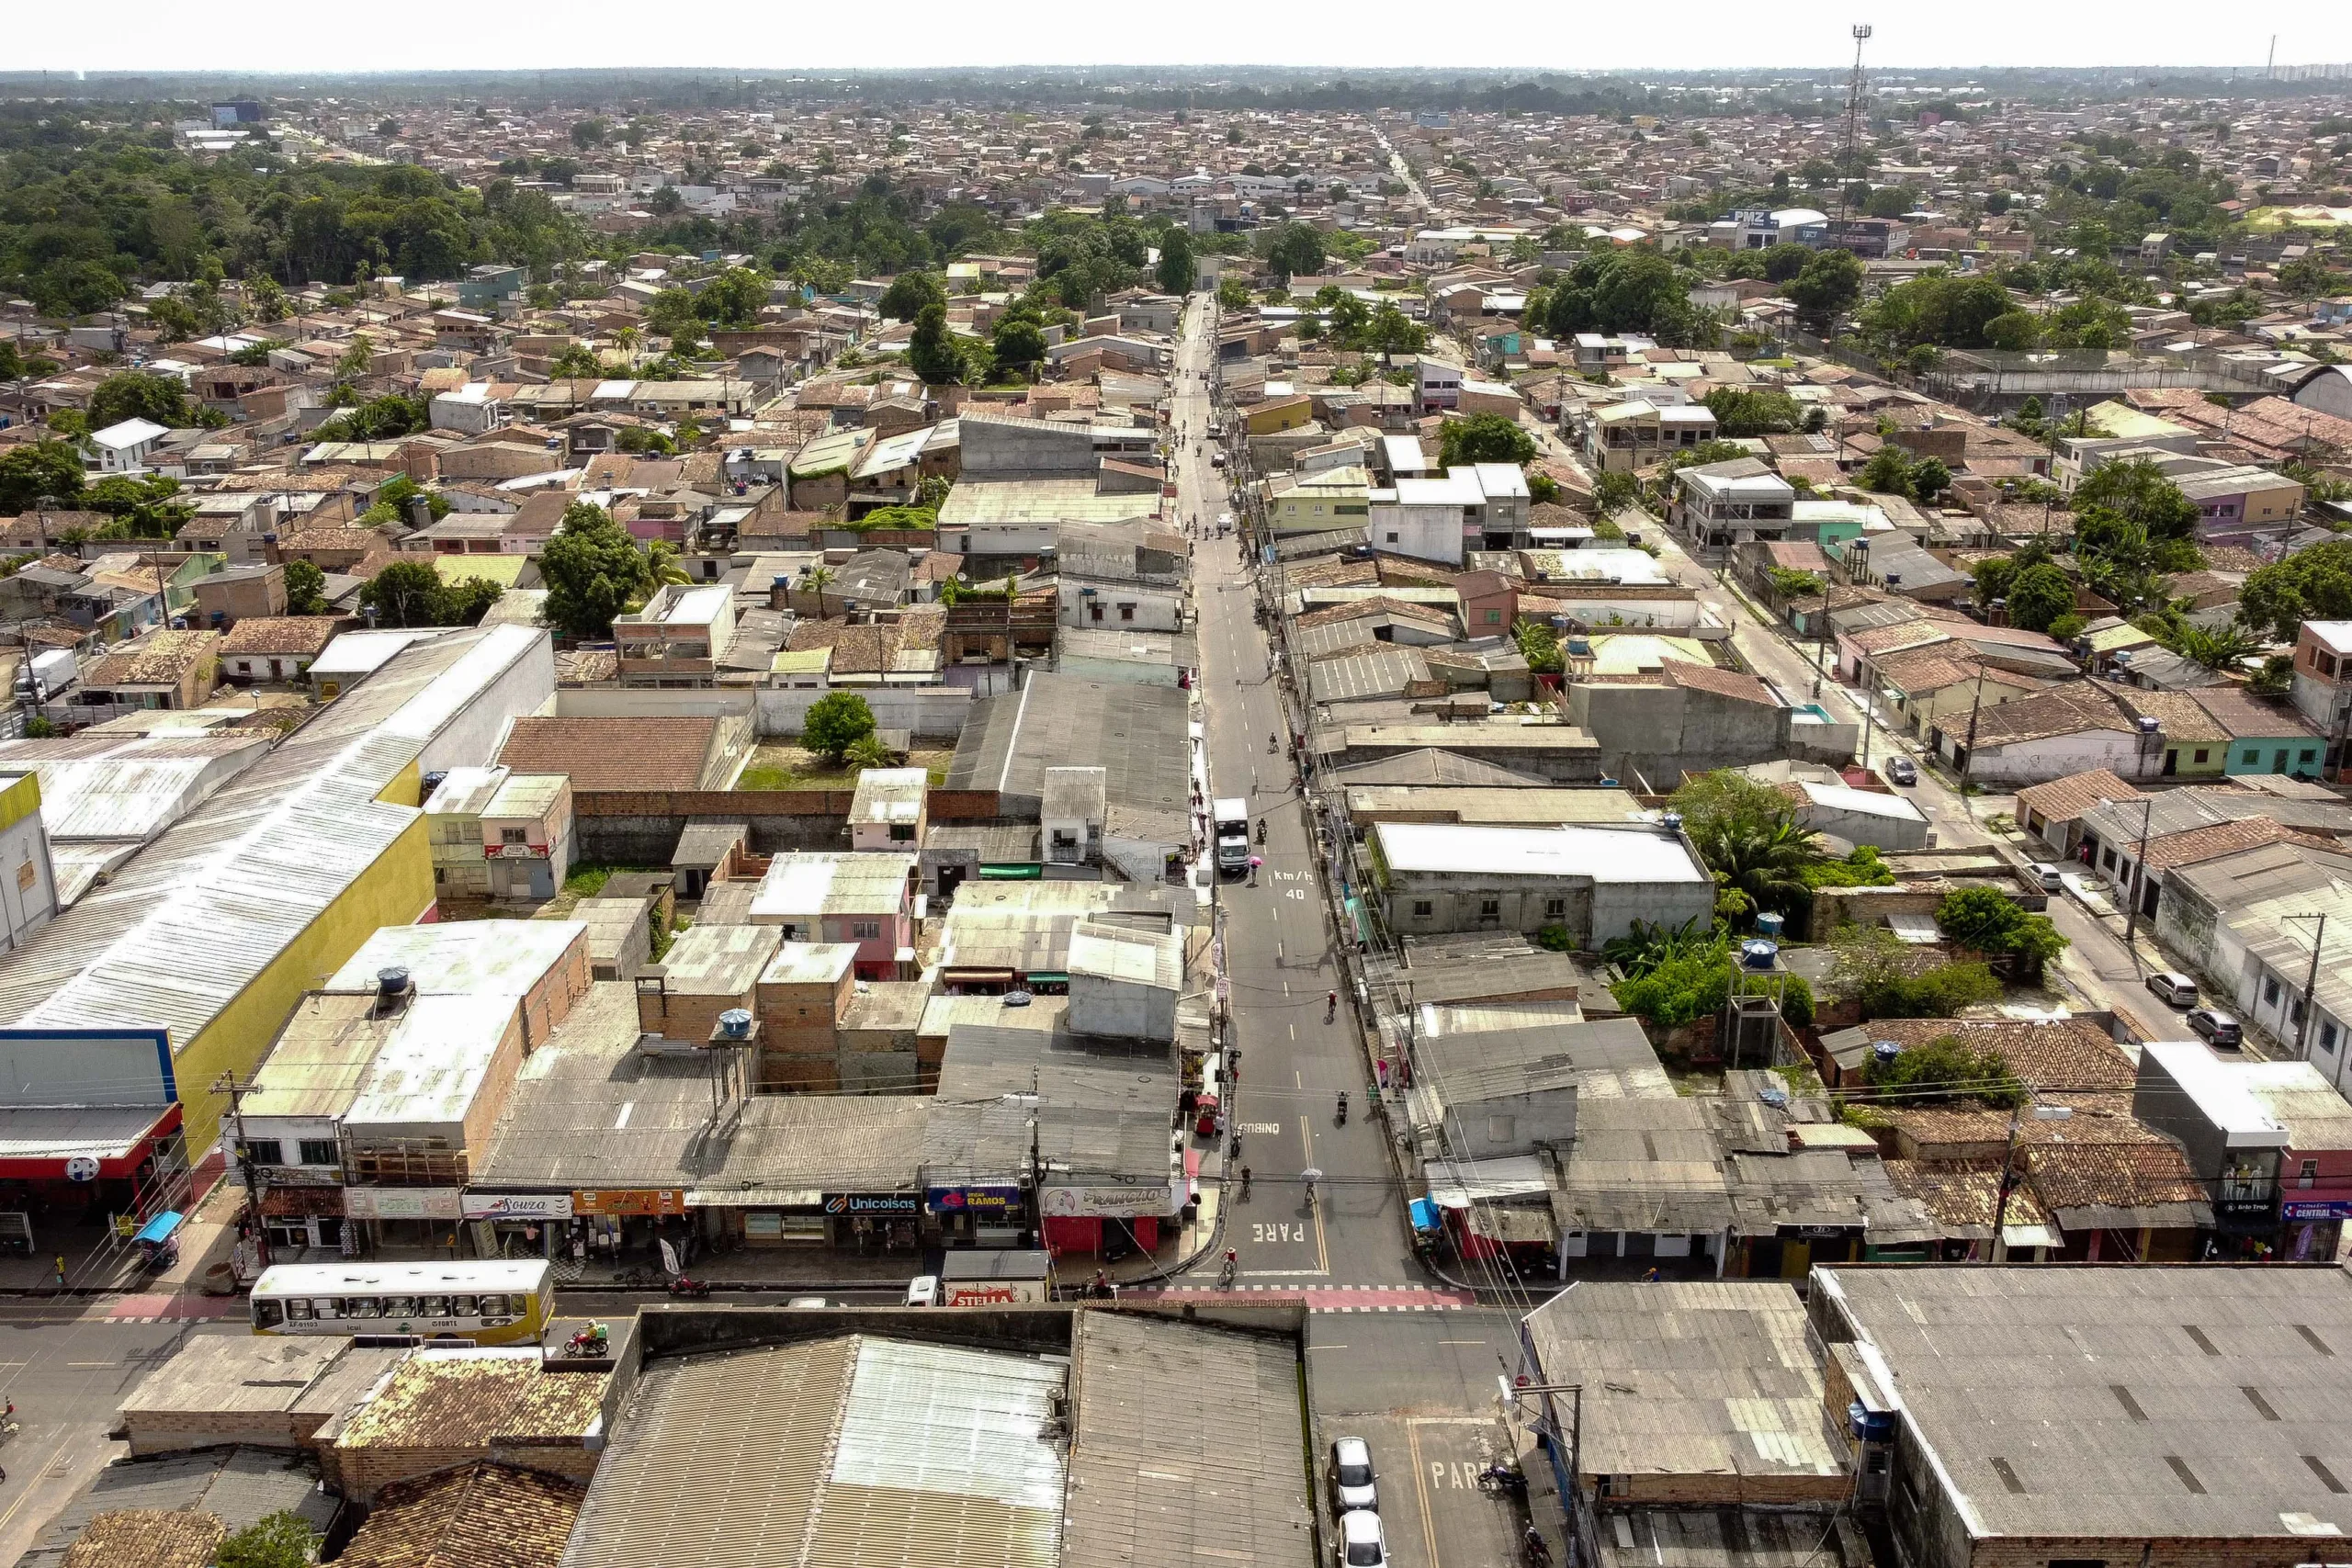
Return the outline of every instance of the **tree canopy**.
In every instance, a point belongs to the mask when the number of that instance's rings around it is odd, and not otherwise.
[[[654,584],[650,560],[628,532],[601,506],[577,501],[566,509],[560,530],[548,542],[541,556],[541,571],[548,592],[545,613],[549,622],[577,640],[609,637],[614,618],[649,593]]]
[[[2250,625],[2268,630],[2278,641],[2292,640],[2302,620],[2352,618],[2352,538],[2326,540],[2250,572],[2240,592],[2241,615]]]
[[[1536,448],[1532,437],[1514,421],[1501,414],[1481,413],[1464,418],[1447,420],[1441,428],[1441,465],[1448,468],[1480,463],[1503,463],[1522,465],[1533,459]]]
[[[865,699],[854,692],[834,692],[816,701],[804,717],[801,742],[804,749],[839,761],[861,741],[876,734],[876,721]]]

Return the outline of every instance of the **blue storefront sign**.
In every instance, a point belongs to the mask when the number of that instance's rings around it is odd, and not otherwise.
[[[852,1192],[836,1192],[824,1194],[822,1206],[825,1213],[835,1215],[891,1215],[910,1216],[920,1212],[923,1200],[914,1193]]]
[[[1003,1213],[1022,1207],[1022,1190],[1017,1183],[992,1183],[928,1188],[925,1193],[926,1206],[935,1213]]]
[[[2290,1201],[2282,1204],[2282,1218],[2289,1222],[2316,1222],[2333,1220],[2352,1219],[2352,1201],[2337,1200],[2317,1201]]]

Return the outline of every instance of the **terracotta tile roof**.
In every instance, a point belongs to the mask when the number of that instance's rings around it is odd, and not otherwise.
[[[2134,726],[2110,695],[2088,682],[2072,682],[1986,709],[1978,719],[1978,747],[1983,748],[2100,730],[2132,731]]]
[[[1949,627],[1921,619],[1871,628],[1853,634],[1849,639],[1858,649],[1867,653],[1889,652],[1950,640],[1952,635]]]
[[[567,774],[576,791],[691,790],[698,787],[715,739],[718,721],[703,717],[517,718],[498,761],[520,773]]]
[[[2339,852],[2342,846],[2324,838],[2297,833],[2267,818],[2256,818],[2216,823],[2167,835],[2149,842],[2144,864],[2155,872],[2200,863],[2279,841],[2324,852]]]
[[[2098,1207],[2128,1209],[2167,1204],[2194,1204],[2208,1201],[2209,1195],[2178,1146],[2161,1139],[2151,1142],[2092,1145],[2054,1143],[2030,1147],[2025,1156],[2030,1180],[2039,1198],[2052,1210]]]
[[[122,1509],[96,1514],[64,1554],[62,1568],[207,1568],[226,1532],[221,1520],[209,1513],[181,1510]]]
[[[1661,666],[1661,676],[1668,683],[1682,688],[1702,690],[1724,697],[1771,707],[1781,705],[1769,688],[1751,674],[1669,659]]]
[[[371,1514],[336,1561],[345,1568],[554,1568],[560,1560],[584,1499],[585,1488],[556,1476],[497,1464],[479,1463],[387,1485],[379,1492]]]
[[[238,621],[225,635],[219,649],[222,656],[316,654],[339,632],[351,624],[346,618],[336,616],[252,616]]]
[[[2136,1067],[2103,1028],[2086,1020],[1883,1020],[1867,1024],[1872,1038],[1889,1040],[1908,1049],[1945,1036],[1956,1036],[1973,1049],[1996,1051],[2019,1078],[2040,1090],[2130,1092],[2135,1084]]]
[[[2232,737],[2188,693],[2162,691],[2096,682],[2110,692],[2126,711],[2137,716],[2154,717],[2159,721],[2165,741],[2175,743],[2222,742]]]
[[[2317,738],[2318,732],[2290,705],[2253,697],[2242,687],[2227,682],[2186,693],[2233,739]]]
[[[2112,801],[2139,799],[2142,792],[2110,770],[2098,769],[2029,787],[2017,793],[2017,807],[2052,821],[2073,821],[2104,800]]]
[[[161,630],[109,654],[85,674],[84,686],[96,691],[122,686],[177,684],[194,665],[215,654],[222,634],[207,630]]]
[[[833,673],[884,673],[892,671],[900,644],[900,628],[897,624],[854,625],[844,621],[803,621],[795,626],[786,650],[800,652],[831,649]]]
[[[2006,1225],[2042,1225],[2049,1220],[2030,1189],[2020,1187],[2011,1190],[2005,1215],[2001,1212],[1999,1169],[1956,1163],[1898,1159],[1884,1162],[1883,1168],[1895,1192],[1918,1201],[1949,1235],[1966,1230],[1982,1230],[1988,1235],[1998,1213]]]
[[[339,1450],[488,1450],[493,1440],[581,1438],[601,1419],[605,1378],[595,1373],[546,1372],[536,1360],[433,1357],[409,1359],[351,1418],[335,1442]]]
[[[1450,614],[1429,606],[1376,595],[1320,609],[1297,616],[1295,624],[1302,628],[1339,623],[1363,617],[1383,615],[1397,615],[1419,621],[1449,626],[1453,618]]]

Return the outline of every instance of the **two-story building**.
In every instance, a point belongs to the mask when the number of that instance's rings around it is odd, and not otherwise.
[[[914,942],[918,916],[919,856],[914,852],[792,852],[775,855],[752,902],[752,924],[779,927],[786,942],[854,943],[857,948],[856,973],[863,979],[900,979],[915,962]]]
[[[848,819],[854,851],[913,852],[919,850],[928,827],[927,808],[929,775],[924,768],[863,769],[859,774]]]
[[[1794,487],[1758,458],[1748,457],[1680,469],[1675,474],[1675,491],[1668,519],[1702,558],[1712,562],[1727,555],[1734,547],[1758,539],[1770,541],[1786,537],[1793,519]]]
[[[2290,695],[2295,707],[2325,739],[2324,766],[2329,779],[2340,777],[2346,734],[2352,729],[2352,621],[2306,620],[2299,627],[2292,660]]]
[[[573,798],[569,775],[509,773],[480,807],[481,844],[488,873],[490,897],[494,898],[550,899],[568,877],[573,852]]]
[[[733,592],[729,587],[672,584],[663,587],[638,612],[615,618],[613,626],[620,682],[628,686],[682,688],[713,686],[718,660],[733,644],[736,627]]]
[[[1661,461],[1677,450],[1691,448],[1714,439],[1718,426],[1713,413],[1702,404],[1657,404],[1646,399],[1631,399],[1594,410],[1583,422],[1580,445],[1588,460],[1603,472],[1630,473]]]
[[[2132,1101],[2134,1118],[2179,1143],[2196,1177],[2207,1185],[2213,1208],[2215,1233],[2224,1256],[2245,1256],[2256,1243],[2268,1245],[2279,1227],[2281,1160],[2291,1140],[2287,1128],[2248,1091],[2238,1062],[2222,1062],[2200,1041],[2145,1043],[2141,1048]]]

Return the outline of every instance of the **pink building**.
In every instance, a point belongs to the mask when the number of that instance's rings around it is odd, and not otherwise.
[[[779,926],[787,942],[848,943],[856,946],[855,973],[862,979],[912,978],[918,904],[918,856],[910,852],[789,852],[774,857],[751,906],[752,924]]]

